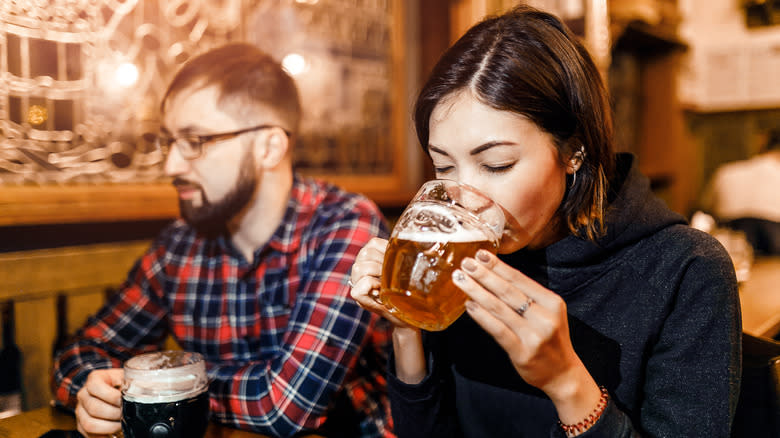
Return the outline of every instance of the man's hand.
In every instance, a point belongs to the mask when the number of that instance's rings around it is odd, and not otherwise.
[[[77,393],[77,404],[75,412],[77,421],[77,428],[80,433],[88,438],[111,435],[121,430],[121,393],[120,388],[123,381],[123,369],[108,369],[106,370],[95,370],[89,373],[84,386]]]

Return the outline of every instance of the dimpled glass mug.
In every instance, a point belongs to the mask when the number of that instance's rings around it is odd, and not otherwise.
[[[209,404],[208,381],[204,360],[200,354],[182,351],[162,351],[138,355],[124,363],[124,382],[122,388],[122,430],[125,438],[200,438],[204,436],[208,425]]]
[[[473,187],[450,180],[433,180],[425,183],[401,215],[391,234],[383,262],[379,300],[395,316],[407,323],[429,331],[444,330],[464,312],[467,296],[452,282],[452,274],[465,257],[473,257],[480,248],[496,254],[504,228],[505,218],[502,207]]]

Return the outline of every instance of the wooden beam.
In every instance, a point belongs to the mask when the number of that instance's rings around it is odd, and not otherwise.
[[[174,218],[178,216],[178,204],[175,189],[169,184],[117,184],[54,186],[0,186],[0,226],[17,225],[34,225],[64,223],[148,220]]]
[[[95,288],[115,287],[121,284],[135,261],[149,246],[149,241],[135,241],[106,244],[100,244],[71,247],[4,253],[0,254],[0,276],[3,280],[0,286],[0,301],[8,299],[19,300],[32,299],[53,294],[60,291]]]

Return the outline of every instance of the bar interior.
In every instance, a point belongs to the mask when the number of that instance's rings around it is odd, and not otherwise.
[[[764,414],[780,434],[780,194],[780,13],[780,1],[764,0],[320,0],[3,0],[0,6],[0,252],[0,296],[3,342],[0,358],[0,419],[0,432],[22,422],[40,424],[36,437],[49,429],[75,429],[71,419],[53,418],[51,376],[55,353],[120,287],[131,267],[167,225],[180,216],[177,192],[164,170],[166,158],[154,142],[162,124],[160,102],[173,75],[191,56],[230,42],[249,42],[277,59],[299,87],[303,117],[292,150],[296,173],[334,183],[373,201],[392,225],[420,187],[436,173],[415,135],[412,113],[416,96],[440,55],[477,21],[523,2],[555,14],[581,39],[596,64],[609,90],[617,151],[634,154],[654,193],[672,210],[717,239],[732,257],[739,286],[743,339],[743,377],[740,403]],[[728,173],[723,166],[772,155],[775,174],[754,182],[718,182]],[[748,206],[736,213],[717,203],[713,191],[724,185],[747,187],[751,195],[727,195]],[[770,393],[757,399],[763,385],[772,385]],[[170,339],[165,348],[180,348]],[[757,217],[767,211],[775,217]]]

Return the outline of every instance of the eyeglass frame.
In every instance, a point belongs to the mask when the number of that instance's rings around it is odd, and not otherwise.
[[[156,147],[161,151],[164,156],[168,155],[173,145],[183,141],[186,143],[187,149],[179,148],[179,152],[184,159],[191,160],[198,158],[202,155],[204,145],[210,143],[229,140],[245,133],[262,130],[278,128],[282,130],[288,138],[292,136],[291,132],[278,125],[266,124],[259,125],[230,132],[204,135],[197,135],[191,134],[181,137],[177,137],[158,134],[155,140]],[[193,145],[197,143],[197,148]],[[165,141],[161,141],[164,137]],[[193,143],[193,139],[197,142]]]

